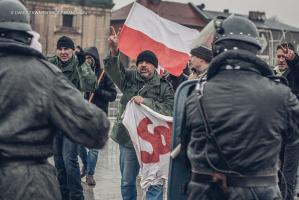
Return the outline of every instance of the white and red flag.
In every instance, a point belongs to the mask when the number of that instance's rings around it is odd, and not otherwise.
[[[134,60],[140,52],[144,50],[152,50],[157,56],[159,61],[159,65],[170,73],[176,76],[180,75],[188,62],[190,55],[189,54],[194,42],[199,37],[199,31],[192,29],[186,27],[174,22],[161,17],[152,11],[141,5],[136,2],[133,5],[120,34],[119,41],[119,50]]]
[[[142,104],[138,105],[133,102],[128,102],[126,109],[123,115],[123,124],[127,129],[134,146],[140,166],[141,178],[141,188],[146,192],[150,185],[155,185],[159,184],[163,185],[168,176],[168,171],[170,155],[170,150],[172,127],[172,117],[162,115],[152,110],[148,107]]]

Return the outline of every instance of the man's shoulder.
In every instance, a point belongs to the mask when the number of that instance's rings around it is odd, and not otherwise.
[[[61,72],[61,71],[56,65],[49,61],[43,60],[42,62],[50,68],[48,69],[50,69],[54,72]]]
[[[57,59],[57,56],[53,55],[54,56],[48,56],[47,59],[50,63],[55,64]]]
[[[170,81],[163,77],[160,77],[160,83],[162,87],[168,87],[173,88],[171,83],[170,82]]]

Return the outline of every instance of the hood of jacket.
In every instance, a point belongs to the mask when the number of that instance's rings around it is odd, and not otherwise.
[[[85,54],[92,56],[96,61],[97,62],[99,62],[100,59],[98,51],[96,47],[88,47],[84,49]]]
[[[220,71],[223,66],[229,65],[233,67],[243,66],[242,67],[242,69],[247,70],[255,71],[263,76],[274,76],[274,72],[273,71],[266,62],[265,62],[259,58],[254,54],[249,52],[249,51],[239,49],[237,50],[231,50],[224,52],[212,59],[212,62],[210,63],[209,68],[207,72],[207,80],[208,80],[214,77]]]

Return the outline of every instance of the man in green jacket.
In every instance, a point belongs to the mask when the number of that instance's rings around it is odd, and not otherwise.
[[[136,154],[126,128],[123,125],[121,121],[121,116],[127,104],[130,100],[135,102],[137,104],[144,104],[157,112],[164,115],[172,115],[174,95],[173,89],[172,88],[168,81],[160,77],[156,70],[158,66],[158,60],[155,54],[149,50],[141,52],[138,56],[136,63],[137,69],[131,69],[125,68],[119,60],[118,45],[118,35],[111,35],[109,38],[109,43],[111,54],[104,60],[105,70],[112,80],[116,84],[123,94],[123,95],[120,101],[121,105],[118,116],[113,128],[111,138],[119,144],[120,152],[121,186],[122,199],[126,200],[136,200],[137,195],[136,186],[136,178],[139,172],[139,166]],[[152,185],[149,189],[146,195],[146,199],[163,199],[163,185]]]
[[[80,171],[78,160],[78,154],[77,152],[78,144],[73,142],[63,135],[62,131],[58,133],[54,141],[54,158],[55,166],[57,170],[58,179],[60,186],[62,196],[63,200],[83,200],[84,198],[83,193],[83,189],[81,184]],[[90,67],[85,61],[85,56],[83,52],[80,52],[75,55],[74,51],[75,47],[72,39],[63,35],[57,42],[57,47],[56,56],[49,59],[49,61],[59,67],[65,76],[72,82],[74,86],[82,92],[93,92],[96,88],[96,77],[94,73]]]

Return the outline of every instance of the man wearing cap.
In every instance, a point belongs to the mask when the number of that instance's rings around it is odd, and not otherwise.
[[[62,196],[64,200],[80,200],[84,199],[83,193],[83,189],[81,185],[80,170],[78,160],[78,155],[77,151],[78,145],[70,140],[64,136],[61,130],[57,135],[54,142],[54,156],[55,166],[57,170],[60,187]],[[58,39],[57,44],[56,56],[49,59],[49,61],[59,67],[65,76],[71,81],[74,86],[82,92],[87,92],[94,91],[96,87],[96,77],[90,66],[85,62],[85,57],[84,53],[80,52],[75,55],[74,51],[75,47],[74,43],[72,39],[66,36],[63,36]]]
[[[53,139],[59,129],[69,139],[92,148],[102,148],[108,139],[109,121],[104,112],[93,105],[83,100],[81,92],[74,88],[61,71],[54,65],[48,62],[40,50],[33,45],[34,35],[31,35],[30,17],[24,5],[19,0],[0,0],[0,7],[0,88],[1,92],[0,101],[0,200],[62,200],[54,167],[48,163],[48,158],[53,155]],[[15,12],[23,14],[13,14]]]
[[[211,50],[206,47],[202,46],[200,46],[191,50],[191,57],[189,63],[190,66],[189,66],[192,73],[189,76],[189,80],[198,79],[203,76],[206,72],[208,68],[209,62],[210,62],[212,58],[212,54]]]
[[[120,101],[121,105],[118,116],[113,128],[111,138],[119,144],[120,152],[121,187],[122,198],[125,200],[136,200],[137,196],[136,185],[136,178],[139,172],[139,166],[135,150],[134,150],[133,145],[126,129],[121,122],[121,116],[127,104],[130,100],[135,102],[137,104],[143,104],[164,115],[172,116],[174,94],[173,90],[169,82],[159,76],[156,70],[158,66],[158,60],[155,54],[151,51],[147,50],[140,53],[137,58],[136,63],[137,69],[131,69],[125,68],[119,59],[118,44],[118,35],[111,35],[109,38],[109,44],[111,52],[109,56],[104,61],[105,70],[112,80],[116,84],[123,94],[123,95]],[[146,195],[146,199],[163,199],[163,185],[151,185]]]

